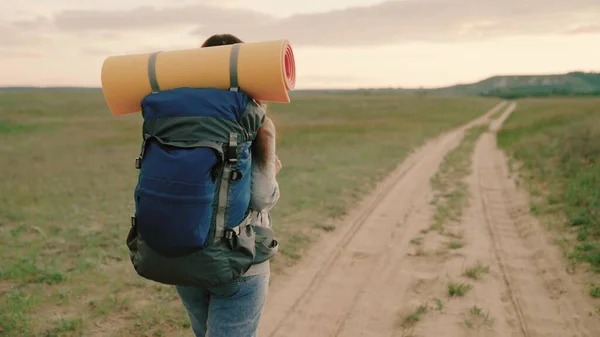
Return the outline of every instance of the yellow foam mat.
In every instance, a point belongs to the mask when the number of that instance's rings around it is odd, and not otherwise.
[[[149,75],[149,61],[155,53],[155,73],[157,83],[161,90],[165,90],[183,87],[228,89],[230,85],[230,75],[234,45],[226,45],[206,48],[198,48],[142,54],[111,56],[104,61],[101,73],[102,90],[106,101],[113,115],[121,115],[139,112],[141,100],[152,91]],[[257,100],[287,103],[291,102],[287,92],[295,87],[295,59],[290,43],[286,40],[237,44],[237,74],[239,89]]]

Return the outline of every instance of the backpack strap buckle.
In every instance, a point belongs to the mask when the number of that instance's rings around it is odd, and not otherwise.
[[[241,180],[243,176],[242,172],[241,172],[237,170],[232,170],[230,176],[230,180],[234,182],[240,181]]]
[[[230,174],[228,178],[234,182],[240,181],[243,175],[240,171],[235,168],[238,162],[237,155],[238,150],[237,135],[234,133],[230,133],[228,148],[227,153],[227,161],[231,168]]]
[[[140,168],[141,170],[142,162],[143,158],[145,153],[148,139],[150,139],[152,136],[148,134],[144,134],[143,136],[143,140],[141,146],[140,154],[139,155],[135,160],[135,168],[139,170]]]
[[[240,227],[242,226],[238,226],[234,228],[227,228],[225,229],[223,237],[228,240],[232,240],[233,238],[238,236],[241,234],[241,230]]]
[[[236,238],[241,235],[242,227],[244,226],[240,225],[239,225],[233,228],[225,228],[223,235],[223,237],[226,241],[227,246],[228,245],[229,249],[234,250],[236,247],[237,243]]]
[[[249,227],[252,217],[252,212],[249,212],[245,217],[243,221],[233,228],[225,227],[223,232],[221,236],[225,241],[229,248],[233,250],[236,249],[237,243],[237,238],[242,235],[243,232],[248,230],[248,225]]]
[[[237,134],[233,133],[230,133],[227,154],[227,160],[230,165],[235,165],[237,164],[238,148],[237,138]]]

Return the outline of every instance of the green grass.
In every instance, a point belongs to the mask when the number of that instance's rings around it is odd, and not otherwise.
[[[0,307],[0,315],[1,321],[0,330],[0,334],[16,335],[19,333],[29,333],[31,330],[31,319],[28,313],[35,308],[38,298],[33,298],[27,295],[23,289],[13,288],[6,291],[2,294],[2,304]]]
[[[511,156],[513,164],[518,165],[521,179],[533,198],[531,206],[532,213],[537,216],[561,237],[560,242],[570,260],[575,264],[589,266],[594,272],[600,272],[600,102],[600,98],[555,98],[551,99],[529,99],[521,101],[517,109],[506,122],[504,129],[499,132],[498,145]]]
[[[448,285],[448,295],[451,297],[462,297],[467,293],[473,288],[472,285],[465,283],[460,283],[450,282]]]
[[[467,130],[460,144],[446,155],[438,171],[431,179],[431,186],[435,193],[433,199],[432,203],[435,207],[435,214],[430,229],[437,231],[443,234],[447,223],[459,221],[463,211],[468,202],[468,190],[467,185],[464,180],[471,172],[471,157],[474,150],[476,141],[488,129],[487,125],[473,126]],[[454,249],[462,247],[462,243],[458,247],[459,241],[454,241],[449,244]]]
[[[445,306],[444,302],[438,298],[433,298],[433,304],[427,301],[414,308],[414,310],[399,317],[397,324],[397,326],[401,327],[405,331],[414,329],[416,325],[424,319],[424,316],[433,311],[440,313],[444,313]],[[406,337],[406,334],[402,335]]]
[[[0,120],[0,134],[7,133],[16,133],[31,132],[36,130],[36,125],[27,125],[14,123]]]
[[[116,117],[111,116],[100,92],[39,91],[5,92],[0,99],[0,118],[4,130],[28,130],[28,132],[0,132],[0,192],[0,334],[9,337],[24,337],[54,334],[64,336],[95,335],[101,328],[105,335],[130,337],[190,333],[187,318],[173,288],[143,280],[133,271],[125,244],[133,202],[132,195],[137,176],[133,160],[139,152],[141,119],[139,115]],[[479,116],[497,103],[497,99],[477,98],[424,97],[414,95],[345,93],[336,95],[295,94],[291,104],[271,104],[268,109],[278,128],[278,154],[284,166],[279,176],[282,198],[273,211],[274,228],[282,249],[271,265],[275,279],[284,268],[294,265],[317,238],[345,224],[336,221],[350,210],[361,199],[413,149],[428,138]]]
[[[448,242],[447,243],[447,247],[454,250],[462,248],[464,246],[464,242],[459,240],[452,240]]]
[[[426,304],[419,305],[415,310],[403,317],[403,318],[400,323],[400,326],[405,329],[409,329],[414,327],[418,322],[422,320],[423,315],[424,315],[429,311],[429,307],[428,303],[424,303]]]
[[[319,223],[315,225],[315,228],[318,228],[326,232],[330,232],[335,231],[336,227],[335,225],[327,224],[325,224]]]
[[[481,328],[485,326],[491,328],[495,321],[488,310],[487,312],[476,306],[474,306],[469,309],[467,313],[464,314],[464,324],[470,329],[475,329],[479,330]]]
[[[481,279],[484,274],[488,274],[491,268],[487,265],[482,264],[481,262],[477,262],[474,266],[468,268],[464,271],[462,275],[466,277],[474,280],[478,280]]]
[[[410,240],[410,242],[411,244],[416,245],[418,246],[423,244],[423,242],[424,238],[422,237],[416,237]]]
[[[435,306],[435,310],[439,312],[443,312],[445,308],[445,306],[444,302],[440,299],[436,298],[435,300],[434,298]]]

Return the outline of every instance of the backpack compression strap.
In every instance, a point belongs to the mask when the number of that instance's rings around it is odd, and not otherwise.
[[[160,87],[157,80],[156,73],[156,59],[160,51],[158,51],[150,54],[148,62],[148,74],[150,85],[151,85],[152,93],[156,93],[160,92]]]
[[[227,235],[227,239],[232,237],[233,233],[229,231],[226,232],[226,212],[229,205],[230,181],[239,181],[242,177],[240,173],[236,168],[238,162],[237,157],[238,145],[236,133],[230,133],[228,147],[225,158],[221,182],[218,194],[218,205],[215,222],[215,233],[214,240],[218,240]],[[230,78],[230,91],[239,91],[238,74],[238,61],[240,44],[234,44],[231,50],[229,66]]]
[[[230,91],[239,91],[238,74],[238,65],[239,51],[241,46],[239,43],[232,45],[229,64],[230,78]]]
[[[230,183],[233,181],[238,181],[242,178],[242,174],[236,168],[238,162],[237,157],[238,146],[236,133],[230,133],[228,147],[223,165],[223,170],[218,195],[218,205],[215,222],[215,232],[214,241],[219,240],[225,236],[232,236],[231,232],[226,232],[226,217],[225,217],[228,206],[230,187]]]

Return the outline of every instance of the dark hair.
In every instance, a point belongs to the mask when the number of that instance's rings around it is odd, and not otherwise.
[[[206,47],[210,47],[224,45],[229,45],[239,43],[243,43],[243,41],[237,37],[231,34],[215,34],[207,39],[202,45],[202,48]]]

